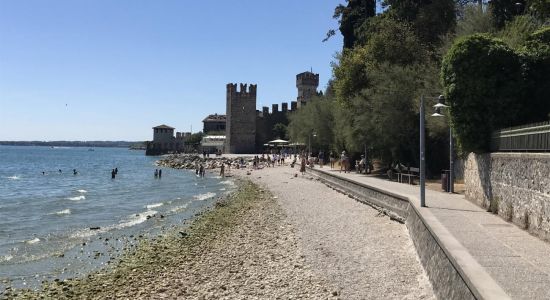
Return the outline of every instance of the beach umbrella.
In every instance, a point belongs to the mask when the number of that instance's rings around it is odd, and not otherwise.
[[[269,141],[268,144],[287,144],[290,142],[285,140],[279,139],[275,139],[277,140]]]

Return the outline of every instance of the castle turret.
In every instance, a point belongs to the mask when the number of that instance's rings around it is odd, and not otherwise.
[[[247,84],[240,84],[240,90],[237,92],[237,84],[227,83],[226,104],[226,137],[225,152],[241,154],[244,153],[255,153],[256,121],[256,85],[252,84],[247,88]]]
[[[319,83],[319,74],[315,74],[307,71],[296,75],[296,86],[298,90],[297,105],[298,109],[299,108],[307,103],[313,96],[317,94],[317,90]]]

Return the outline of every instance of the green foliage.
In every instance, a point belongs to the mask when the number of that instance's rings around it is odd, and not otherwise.
[[[285,124],[281,123],[278,123],[274,125],[273,130],[274,135],[280,139],[286,139],[287,133],[287,127]]]
[[[529,15],[522,15],[518,16],[511,21],[507,23],[503,29],[496,35],[500,38],[513,49],[518,49],[523,46],[533,33],[540,27],[540,23],[536,19]]]
[[[458,20],[456,28],[456,37],[460,37],[473,34],[480,33],[488,33],[495,32],[496,28],[493,26],[491,13],[489,11],[481,9],[478,5],[467,5],[462,8],[462,17]]]
[[[336,98],[339,102],[349,106],[351,99],[357,96],[359,92],[369,86],[368,76],[367,74],[369,70],[375,68],[381,64],[393,64],[401,66],[405,66],[425,62],[427,61],[427,52],[413,33],[411,28],[406,24],[385,16],[378,16],[371,19],[368,23],[367,29],[362,31],[361,41],[365,44],[359,45],[352,49],[345,49],[342,54],[338,56],[339,64],[333,64],[333,73],[334,77],[333,86]]]
[[[550,1],[546,0],[531,0],[527,1],[528,12],[539,20],[544,22],[548,22],[548,20],[550,17]]]
[[[389,13],[394,16],[399,20],[412,24],[414,30],[421,41],[428,45],[439,45],[441,37],[447,33],[454,30],[456,23],[456,12],[454,0],[385,0],[384,5],[389,6]]]
[[[327,149],[334,143],[333,133],[334,121],[333,107],[335,106],[333,101],[324,97],[316,97],[309,101],[308,104],[296,111],[291,113],[289,117],[288,133],[292,142],[308,143],[313,133],[317,136],[311,140],[313,147]]]
[[[550,84],[550,26],[547,26],[535,32],[529,37],[520,52],[523,62],[526,85],[527,97],[530,101],[529,110],[530,122],[534,122],[546,120],[550,117],[549,113],[550,111]]]
[[[400,65],[404,66],[425,61],[427,56],[425,48],[415,34],[410,25],[387,16],[382,15],[369,19],[360,29],[359,41],[367,51],[367,58],[370,62],[378,64],[387,63]]]
[[[196,145],[200,143],[204,134],[203,132],[198,132],[193,134],[192,134],[185,139],[185,143],[189,145]]]
[[[513,1],[509,0],[493,0],[489,2],[489,9],[490,9],[494,26],[499,29],[503,28],[507,22],[511,21],[515,16],[519,15],[524,12],[525,6],[525,1],[521,0],[517,0]]]
[[[354,97],[360,90],[367,86],[367,68],[368,50],[364,47],[360,47],[352,50],[344,50],[337,58],[340,62],[332,64],[333,70],[333,77],[334,75],[333,87],[334,93],[338,101],[343,104],[348,103],[350,98]]]
[[[375,16],[376,0],[347,0],[347,6],[342,5],[338,5],[335,9],[333,18],[339,19],[340,26],[339,29],[343,37],[343,45],[344,49],[349,49],[353,48],[357,39],[356,32],[359,27],[369,18]],[[327,38],[335,33],[329,31]]]
[[[513,125],[523,114],[523,82],[521,65],[519,56],[501,41],[485,35],[474,35],[457,40],[443,60],[441,78],[447,98],[450,102],[453,127],[457,136],[460,147],[467,152],[483,152],[488,150],[491,132],[501,127]]]

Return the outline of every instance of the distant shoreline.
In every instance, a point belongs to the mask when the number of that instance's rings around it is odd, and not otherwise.
[[[58,147],[86,147],[90,148],[97,147],[107,147],[126,148],[145,149],[144,142],[118,141],[0,141],[0,145],[7,146],[35,146]]]

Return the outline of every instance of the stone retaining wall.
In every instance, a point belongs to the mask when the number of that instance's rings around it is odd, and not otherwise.
[[[475,154],[471,153],[466,160],[464,177],[466,188],[466,198],[512,222],[545,240],[550,241],[550,153],[507,153]]]

